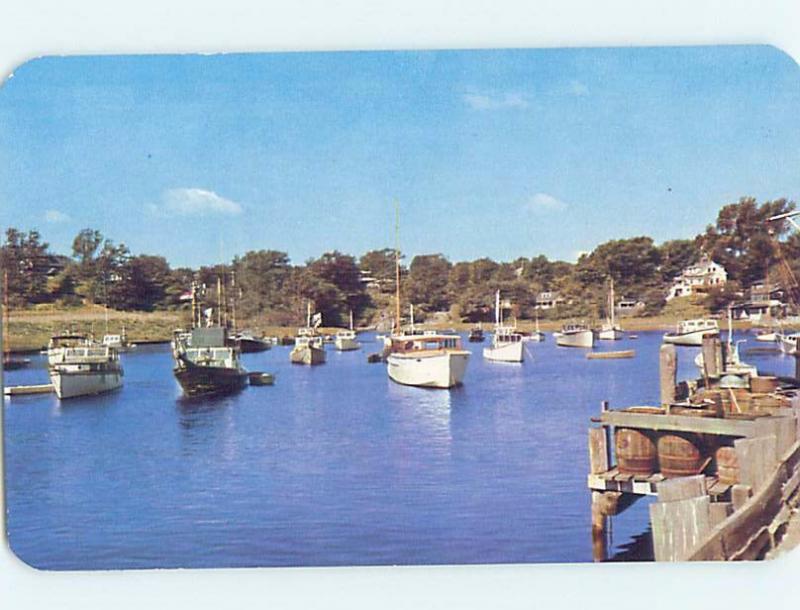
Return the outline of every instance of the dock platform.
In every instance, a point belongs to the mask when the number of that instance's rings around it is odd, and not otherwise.
[[[4,396],[13,396],[30,395],[51,393],[54,392],[54,388],[52,384],[43,384],[39,385],[31,385],[11,386],[5,387],[3,392]]]

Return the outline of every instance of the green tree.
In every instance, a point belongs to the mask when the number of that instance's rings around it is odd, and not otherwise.
[[[410,263],[406,291],[409,302],[413,303],[421,312],[427,312],[449,310],[450,304],[447,291],[448,280],[451,266],[450,262],[441,254],[416,255]]]
[[[6,229],[5,241],[0,249],[0,266],[7,275],[8,279],[9,301],[13,306],[22,306],[47,300],[49,294],[47,286],[47,274],[50,267],[52,257],[49,253],[49,245],[41,240],[40,234],[35,229],[26,233],[13,228]]]

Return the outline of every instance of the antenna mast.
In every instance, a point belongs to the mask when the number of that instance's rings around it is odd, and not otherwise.
[[[395,247],[396,269],[395,268],[396,282],[396,332],[399,332],[400,328],[400,260],[399,237],[399,202],[395,201]]]

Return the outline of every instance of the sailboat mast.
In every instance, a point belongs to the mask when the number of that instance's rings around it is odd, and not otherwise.
[[[396,331],[399,332],[400,328],[400,260],[399,237],[399,202],[395,201],[395,251],[396,267],[395,271],[396,287]]]
[[[501,319],[500,302],[500,291],[498,290],[496,291],[495,306],[495,323],[498,327],[501,323]]]
[[[237,297],[235,281],[235,270],[232,270],[231,275],[231,289],[232,293],[231,302],[232,326],[233,331],[235,334],[237,325],[236,318],[236,303]]]
[[[413,333],[414,327],[414,308],[413,303],[409,303],[410,319],[410,327]]]
[[[10,320],[9,311],[8,282],[8,274],[7,270],[3,270],[3,329],[2,333],[3,355],[4,362],[8,361],[8,354],[10,349],[9,340],[9,324]]]
[[[352,331],[354,326],[353,321],[353,311],[351,308],[350,311],[349,319],[350,325],[350,330]]]
[[[219,275],[217,278],[217,323],[220,327],[222,324],[222,290],[221,279]]]
[[[311,328],[311,303],[309,300],[307,303],[307,328]]]
[[[614,294],[614,281],[612,276],[610,279],[609,308],[610,308],[610,315],[612,330],[615,326],[615,312],[614,303],[615,299]]]

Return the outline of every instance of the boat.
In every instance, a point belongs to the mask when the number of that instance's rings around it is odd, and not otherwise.
[[[461,341],[459,335],[442,334],[401,337],[392,336],[387,359],[387,370],[389,378],[400,384],[420,387],[448,389],[462,384],[465,375],[470,352],[461,348]]]
[[[352,351],[360,349],[360,345],[358,341],[356,333],[353,328],[353,313],[351,309],[350,314],[350,326],[348,330],[340,330],[336,333],[334,342],[336,350],[343,351]]]
[[[564,324],[560,332],[555,332],[554,335],[557,345],[567,347],[592,348],[594,345],[594,332],[589,328],[583,324]]]
[[[270,350],[273,344],[272,340],[261,337],[256,337],[251,331],[243,330],[231,335],[228,339],[229,343],[237,347],[241,353],[256,353]]]
[[[468,337],[468,341],[474,343],[480,342],[484,342],[485,338],[483,330],[481,327],[475,327],[470,330]]]
[[[540,330],[539,325],[538,312],[535,317],[535,329],[528,335],[523,337],[523,340],[526,341],[541,342],[545,340],[545,333]]]
[[[172,349],[175,364],[173,372],[185,395],[191,397],[227,394],[240,390],[247,384],[248,372],[240,363],[240,350],[228,340],[226,327],[221,326],[195,327],[190,333],[176,331],[173,336]]]
[[[597,334],[598,339],[603,340],[620,340],[623,336],[623,332],[620,326],[616,323],[615,318],[614,280],[610,277],[610,286],[607,305],[608,313],[606,321],[601,327]]]
[[[10,350],[10,344],[8,335],[10,326],[10,312],[8,296],[8,275],[6,270],[3,274],[3,351],[2,370],[16,370],[26,367],[31,363],[30,359],[24,358],[20,358],[12,356]]]
[[[717,321],[713,319],[693,319],[679,322],[674,332],[666,333],[663,337],[663,342],[683,346],[701,346],[704,337],[711,336],[719,336],[719,325]]]
[[[326,359],[326,354],[323,343],[323,338],[316,333],[316,328],[320,326],[322,321],[322,316],[318,313],[313,316],[313,327],[312,325],[311,304],[309,301],[307,313],[307,327],[298,329],[298,334],[295,340],[294,347],[290,353],[290,361],[294,364],[316,365],[325,363]]]
[[[799,352],[798,348],[800,345],[800,333],[795,332],[789,333],[784,333],[776,333],[776,339],[781,352],[788,355],[795,355]]]
[[[123,352],[136,347],[135,344],[130,343],[127,338],[127,337],[124,325],[122,328],[121,334],[105,334],[102,340],[102,344],[114,348],[119,352]]]
[[[754,365],[748,364],[741,360],[738,346],[746,340],[733,341],[732,307],[728,307],[728,325],[726,347],[722,375],[732,375],[742,377],[758,377],[758,370]],[[705,370],[705,365],[703,353],[699,352],[694,359],[695,364],[701,372]]]
[[[521,363],[523,360],[523,336],[513,328],[503,325],[502,312],[500,305],[500,291],[498,290],[495,296],[495,329],[492,338],[492,345],[483,349],[483,355],[487,360],[499,362],[510,362]]]
[[[760,342],[775,343],[778,339],[778,332],[769,330],[762,330],[757,333],[755,337],[756,341]]]
[[[55,335],[50,339],[47,355],[49,376],[58,399],[65,399],[100,394],[117,389],[122,386],[123,371],[117,350],[112,347],[98,343],[87,336],[79,333],[68,332]]]

